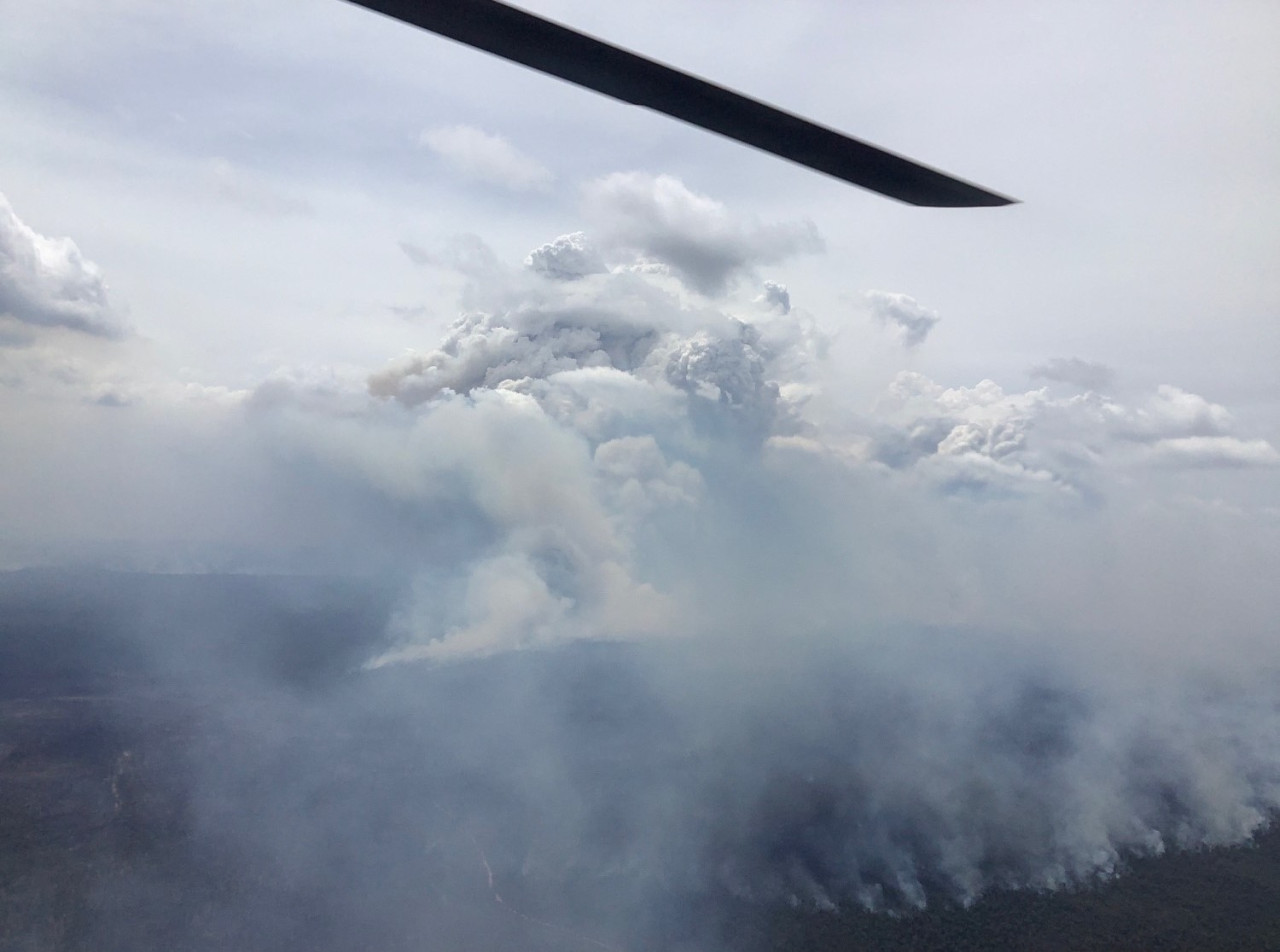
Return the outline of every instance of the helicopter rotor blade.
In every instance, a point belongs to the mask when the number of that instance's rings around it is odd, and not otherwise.
[[[673,68],[495,0],[347,0],[358,5],[628,103],[644,106],[878,193],[913,205],[937,207],[1004,206],[1016,201]]]

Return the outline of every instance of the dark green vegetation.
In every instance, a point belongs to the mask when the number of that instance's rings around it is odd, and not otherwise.
[[[198,841],[182,798],[170,781],[187,725],[164,698],[135,696],[8,699],[0,708],[0,904],[0,948],[18,950],[355,948],[350,919],[307,888],[281,887],[268,864],[255,869]],[[649,938],[672,949],[699,938],[711,948],[799,950],[1125,950],[1280,950],[1280,830],[1272,829],[1251,845],[1133,860],[1125,875],[1091,889],[1052,893],[1007,892],[989,896],[969,910],[950,908],[894,918],[853,909],[832,913],[741,905],[725,900],[675,918],[669,935]],[[398,900],[413,908],[423,936],[451,934],[456,945],[421,944],[416,936],[364,934],[373,949],[506,947],[584,949],[594,946],[543,900],[522,899],[514,883],[505,905],[495,904],[477,858],[468,868],[422,868],[436,878],[429,884],[402,883]],[[546,926],[519,915],[535,908]]]
[[[987,896],[970,909],[945,909],[895,919],[854,909],[834,915],[782,910],[763,915],[744,910],[741,922],[743,946],[785,950],[909,950],[913,952],[1011,949],[1029,952],[1082,952],[1108,950],[1209,952],[1215,950],[1280,950],[1280,831],[1273,827],[1247,846],[1209,849],[1133,860],[1124,875],[1091,888],[1048,893],[1004,892]]]
[[[898,915],[744,903],[720,891],[694,896],[704,871],[652,885],[618,861],[655,836],[637,824],[637,776],[666,776],[682,792],[684,777],[725,768],[704,751],[690,758],[676,729],[648,702],[642,682],[628,684],[611,648],[453,666],[431,674],[391,670],[353,676],[352,663],[376,647],[385,607],[380,594],[327,581],[86,577],[71,585],[52,576],[0,577],[0,950],[398,952],[412,950],[759,952],[766,950],[1280,950],[1280,829],[1247,846],[1132,859],[1123,877],[1073,892],[994,892],[968,910],[936,902],[928,912]],[[574,779],[568,791],[526,789],[561,775]],[[717,800],[709,800],[694,829],[714,825]],[[552,749],[564,757],[549,774],[541,766]],[[547,802],[567,812],[548,817]],[[593,808],[568,815],[576,802]]]
[[[338,871],[315,869],[313,881],[283,872],[276,863],[205,827],[192,810],[191,796],[174,777],[187,769],[183,750],[192,724],[174,713],[173,699],[153,697],[64,697],[25,701],[10,699],[0,709],[0,733],[5,737],[0,764],[0,949],[29,952],[100,952],[252,950],[413,950],[427,948],[550,949],[567,947],[495,904],[477,861],[460,870],[424,858],[412,879],[354,865]],[[335,877],[349,887],[338,895],[331,886]],[[396,830],[398,837],[413,838],[414,829]]]

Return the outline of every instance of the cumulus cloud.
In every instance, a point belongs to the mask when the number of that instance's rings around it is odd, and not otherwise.
[[[1231,414],[1225,407],[1211,402],[1201,396],[1170,385],[1160,385],[1155,393],[1138,405],[1129,407],[1109,402],[1102,405],[1115,433],[1123,438],[1139,442],[1153,442],[1188,437],[1219,437],[1229,435],[1234,424]]]
[[[557,280],[573,280],[591,274],[601,273],[607,270],[602,257],[592,246],[583,232],[577,232],[561,236],[531,251],[525,262],[526,266],[538,273]]]
[[[1064,358],[1058,357],[1035,366],[1028,372],[1032,379],[1042,379],[1057,383],[1072,385],[1086,390],[1101,391],[1106,389],[1114,382],[1115,374],[1111,368],[1103,364],[1084,360],[1077,357]]]
[[[1166,384],[1123,402],[1090,391],[1056,398],[1045,389],[1009,393],[989,379],[973,387],[945,388],[919,373],[901,372],[881,398],[867,457],[896,469],[917,467],[956,487],[995,486],[1033,490],[1049,487],[1070,491],[1096,488],[1097,479],[1147,463],[1169,468],[1235,468],[1274,464],[1277,460],[1276,450],[1264,440],[1240,436],[1230,412],[1200,396]]]
[[[632,172],[612,174],[589,184],[585,190],[586,211],[605,246],[632,253],[668,268],[693,290],[712,297],[723,294],[731,281],[762,265],[774,264],[798,254],[820,252],[825,245],[812,221],[760,223],[739,218],[714,199],[693,192],[676,178]]]
[[[920,373],[900,372],[877,405],[878,422],[870,444],[869,458],[896,469],[918,468],[951,489],[1032,490],[1048,487],[1067,488],[1075,474],[1072,470],[1053,466],[1053,461],[1030,445],[1030,437],[1048,397],[1041,391],[1008,394],[994,381],[985,380],[972,387],[945,388]]]
[[[548,189],[554,177],[548,169],[534,159],[522,153],[501,136],[465,125],[426,129],[419,137],[419,143],[439,157],[457,172],[467,177],[516,191],[538,191]]]
[[[98,267],[84,257],[72,238],[46,238],[20,220],[5,197],[0,193],[0,316],[7,316],[25,324],[38,327],[62,327],[102,337],[120,337],[126,332],[123,323],[108,301],[106,283]]]
[[[904,294],[873,290],[866,292],[865,296],[873,316],[881,325],[893,328],[907,348],[913,348],[923,343],[940,319],[936,312],[921,305],[913,298]]]

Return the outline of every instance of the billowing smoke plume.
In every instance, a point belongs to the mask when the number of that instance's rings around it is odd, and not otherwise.
[[[790,296],[776,283],[736,298],[726,281],[801,245],[731,225],[670,182],[609,179],[593,197],[626,206],[608,263],[586,234],[564,236],[530,253],[525,272],[492,270],[441,345],[372,373],[358,440],[315,426],[313,452],[360,472],[377,490],[432,509],[432,521],[475,520],[474,545],[420,565],[390,624],[394,646],[370,664],[462,657],[607,638],[677,639],[669,653],[599,669],[601,679],[642,677],[644,700],[615,700],[629,711],[615,728],[641,759],[660,756],[649,718],[662,717],[679,766],[620,779],[604,801],[584,792],[569,767],[530,812],[558,816],[558,796],[571,796],[581,814],[527,862],[562,863],[598,828],[618,826],[599,862],[683,890],[722,889],[740,897],[818,904],[923,905],[930,896],[969,901],[994,885],[1052,887],[1115,871],[1127,854],[1243,839],[1280,803],[1276,691],[1264,677],[1223,693],[1213,679],[1245,677],[1237,663],[1264,640],[1275,605],[1252,558],[1198,556],[1178,499],[1136,501],[1131,484],[1175,468],[1273,466],[1274,448],[1242,432],[1226,408],[1170,385],[1119,399],[1097,393],[1008,392],[992,381],[950,389],[914,372],[899,375],[874,408],[832,427],[806,410],[823,385],[823,335],[789,314]],[[901,294],[870,297],[909,346],[921,346],[938,317]],[[1233,528],[1263,547],[1276,544],[1273,525]],[[1216,603],[1184,609],[1183,582]],[[1081,376],[1063,364],[1055,383]],[[552,731],[577,730],[554,717]]]
[[[670,178],[611,176],[588,190],[597,232],[556,237],[513,268],[472,247],[464,310],[439,344],[372,370],[363,382],[285,374],[238,398],[243,451],[317,511],[350,513],[330,542],[396,584],[385,630],[353,676],[372,693],[335,703],[272,701],[336,739],[331,719],[394,723],[395,750],[368,768],[376,774],[403,760],[395,790],[357,822],[406,810],[437,852],[529,893],[560,889],[644,919],[691,895],[896,909],[939,899],[968,902],[994,886],[1054,887],[1117,871],[1127,855],[1245,839],[1280,805],[1280,693],[1272,634],[1280,603],[1266,569],[1280,549],[1276,519],[1187,494],[1187,474],[1245,475],[1280,463],[1275,450],[1212,400],[1167,384],[1151,392],[1101,393],[1111,377],[1074,362],[1050,362],[1037,375],[1065,388],[1011,392],[991,380],[955,387],[904,371],[873,406],[849,406],[826,368],[827,337],[803,309],[803,289],[758,281],[759,268],[822,246],[811,225],[746,223]],[[347,814],[315,791],[334,757],[375,756],[346,748],[317,755],[270,789],[245,791],[215,767],[199,780],[219,817],[266,816],[273,835],[245,842],[273,851],[289,877],[363,847],[344,840],[331,857],[319,830]],[[922,348],[939,317],[905,296],[873,292],[873,310]]]

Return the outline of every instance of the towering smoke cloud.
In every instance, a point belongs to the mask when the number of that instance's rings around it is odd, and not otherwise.
[[[310,453],[360,473],[375,490],[430,509],[432,523],[474,520],[473,544],[419,564],[390,624],[393,647],[370,661],[374,667],[620,638],[663,643],[594,670],[607,722],[639,760],[593,793],[574,719],[521,709],[521,718],[550,718],[550,747],[535,758],[543,786],[521,809],[567,823],[520,861],[553,877],[571,876],[569,854],[591,841],[600,866],[673,888],[824,906],[853,901],[875,908],[924,905],[931,897],[969,902],[993,886],[1056,887],[1118,870],[1125,855],[1243,839],[1280,803],[1275,686],[1238,665],[1262,644],[1276,605],[1251,557],[1197,556],[1177,499],[1139,501],[1129,487],[1175,468],[1273,466],[1275,449],[1243,432],[1225,407],[1171,385],[1119,399],[1096,393],[1009,392],[993,381],[948,388],[918,373],[900,373],[871,412],[829,427],[806,409],[822,385],[822,335],[789,316],[789,295],[777,284],[737,297],[727,280],[808,245],[783,228],[752,231],[671,181],[622,177],[598,184],[592,201],[620,206],[607,267],[588,234],[565,235],[530,253],[524,270],[490,271],[441,345],[372,373],[358,441],[313,426]],[[873,307],[918,347],[939,318],[904,295],[872,294]],[[1179,580],[1235,606],[1182,610]],[[1252,545],[1275,546],[1273,524],[1234,526]],[[1071,364],[1041,374],[1059,383],[1099,376]],[[527,779],[518,770],[502,781],[512,798]],[[1255,670],[1274,671],[1274,652],[1264,648]],[[1151,548],[1160,536],[1179,554]]]
[[[332,743],[269,789],[239,787],[213,757],[197,782],[206,822],[243,833],[242,849],[272,852],[287,879],[351,854],[374,866],[370,841],[326,829],[407,811],[437,857],[486,870],[494,889],[563,891],[618,912],[617,935],[654,921],[691,897],[900,909],[939,900],[970,902],[992,887],[1058,887],[1121,870],[1125,856],[1246,839],[1280,804],[1280,697],[1272,632],[1280,601],[1263,568],[1280,549],[1276,519],[1233,515],[1184,491],[1189,471],[1226,476],[1277,465],[1276,450],[1212,400],[1176,387],[1103,395],[1093,366],[1051,362],[1037,374],[1065,388],[1013,392],[990,380],[955,387],[904,371],[872,407],[848,405],[827,381],[825,336],[779,283],[757,283],[758,269],[822,246],[811,225],[746,223],[672,179],[625,175],[595,183],[587,204],[601,231],[556,237],[513,268],[472,247],[464,310],[439,344],[372,371],[358,387],[339,377],[280,376],[237,398],[245,450],[316,509],[350,513],[333,538],[394,582],[385,630],[365,653],[349,694],[305,702],[285,690],[268,696],[278,723],[307,722]],[[359,757],[390,784],[357,819],[321,794],[334,757]],[[904,295],[873,292],[872,308],[919,348],[939,317]],[[342,746],[340,725],[361,722],[390,732],[386,756]]]

